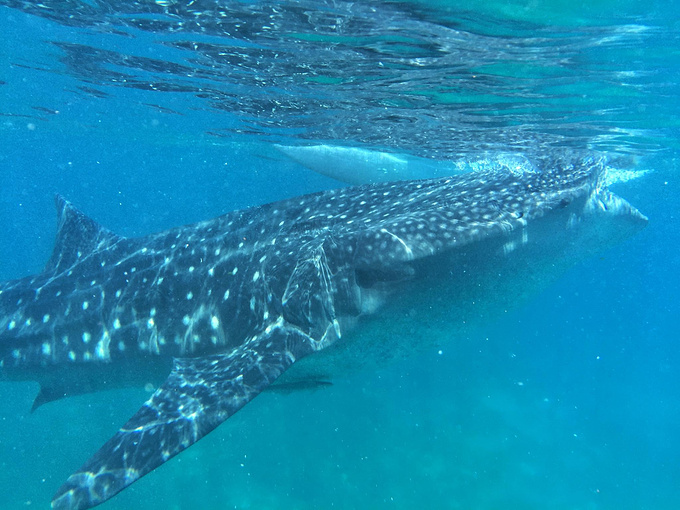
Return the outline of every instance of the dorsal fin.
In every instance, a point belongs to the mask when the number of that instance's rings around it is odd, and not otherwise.
[[[57,233],[53,252],[45,268],[45,272],[59,273],[73,266],[78,259],[93,252],[102,250],[121,240],[122,237],[106,229],[77,209],[61,195],[56,195],[57,217],[58,222]]]

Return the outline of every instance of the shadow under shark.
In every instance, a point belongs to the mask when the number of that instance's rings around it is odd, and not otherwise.
[[[52,508],[73,510],[95,507],[202,438],[270,385],[314,384],[344,372],[382,363],[437,344],[444,338],[452,338],[521,304],[544,288],[576,262],[633,235],[645,226],[648,220],[629,203],[607,190],[603,163],[594,159],[543,162],[536,171],[478,172],[450,178],[375,184],[322,192],[227,214],[218,218],[139,238],[124,238],[105,229],[58,197],[59,220],[55,249],[43,273],[0,284],[0,367],[5,378],[37,380],[42,385],[33,407],[71,395],[146,381],[151,371],[162,372],[166,380],[132,418],[64,483],[53,499]]]

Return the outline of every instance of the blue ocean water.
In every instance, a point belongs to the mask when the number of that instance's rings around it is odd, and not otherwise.
[[[40,2],[1,0],[0,28],[3,36],[0,94],[0,280],[38,273],[50,255],[55,229],[53,195],[59,192],[114,232],[132,237],[211,217],[231,210],[343,185],[284,158],[271,144],[337,144],[443,160],[487,157],[505,151],[537,156],[554,150],[604,152],[618,168],[650,173],[612,188],[650,217],[649,226],[637,236],[595,258],[576,264],[564,277],[525,306],[437,350],[397,362],[378,371],[348,375],[329,388],[289,394],[263,394],[202,441],[107,502],[101,508],[190,509],[218,508],[673,509],[680,507],[680,424],[678,253],[678,148],[679,8],[669,2],[610,1],[588,2],[351,2],[72,1]],[[38,384],[3,381],[0,385],[0,486],[3,508],[47,507],[56,488],[149,397],[143,388],[72,397],[29,412]]]

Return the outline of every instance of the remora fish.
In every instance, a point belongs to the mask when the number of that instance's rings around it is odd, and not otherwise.
[[[274,148],[298,163],[316,172],[342,182],[355,185],[402,180],[448,177],[470,171],[466,168],[460,168],[452,162],[446,161],[436,161],[404,154],[395,154],[359,148],[332,145],[292,146],[274,144]]]
[[[512,153],[479,154],[476,158],[469,158],[454,160],[439,160],[423,158],[407,154],[396,154],[360,148],[321,144],[305,146],[294,146],[273,144],[274,148],[299,164],[313,171],[344,183],[356,185],[403,180],[449,177],[475,171],[499,171],[522,172],[535,170],[531,159],[522,154]],[[629,181],[646,175],[650,171],[639,169],[625,169],[630,166],[637,167],[633,158],[617,158],[622,168],[607,166],[607,184]]]
[[[626,238],[645,226],[647,219],[631,205],[606,189],[602,162],[587,160],[545,163],[540,171],[477,173],[451,178],[378,184],[328,191],[234,212],[215,219],[139,238],[124,238],[102,228],[63,199],[57,199],[59,218],[55,250],[42,274],[0,284],[0,363],[5,377],[37,380],[42,387],[33,407],[65,396],[132,383],[141,370],[167,370],[168,378],[132,418],[58,489],[51,506],[57,509],[84,509],[100,504],[210,432],[275,381],[285,385],[327,380],[336,373],[426,347],[444,336],[451,337],[518,304],[554,280],[578,260]]]

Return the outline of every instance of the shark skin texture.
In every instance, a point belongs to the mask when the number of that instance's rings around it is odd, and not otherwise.
[[[521,303],[560,276],[570,266],[634,235],[646,225],[648,219],[623,199],[608,191],[603,161],[587,159],[545,161],[534,171],[477,172],[448,178],[380,183],[321,192],[226,214],[217,218],[138,238],[124,238],[105,229],[58,196],[58,230],[53,254],[42,273],[0,284],[0,374],[4,379],[35,380],[42,385],[33,408],[68,396],[139,383],[153,370],[164,382],[108,442],[68,478],[55,494],[51,507],[62,510],[86,509],[99,505],[206,435],[264,390],[293,384],[322,385],[336,374],[401,357],[439,341],[424,325],[445,319],[448,337]]]

